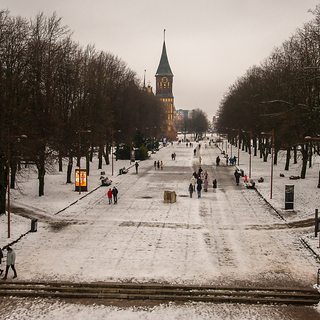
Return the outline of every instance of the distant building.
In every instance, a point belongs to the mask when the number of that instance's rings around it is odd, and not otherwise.
[[[174,115],[174,99],[172,90],[173,88],[173,74],[170,67],[167,55],[165,41],[164,39],[161,57],[159,65],[155,75],[156,81],[156,96],[159,100],[163,102],[167,116],[167,126],[166,135],[167,139],[171,140],[175,140],[177,135],[177,131],[175,130],[173,121]]]

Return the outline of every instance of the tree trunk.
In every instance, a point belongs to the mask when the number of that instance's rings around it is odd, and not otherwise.
[[[67,183],[72,183],[71,180],[72,169],[73,163],[73,157],[71,156],[69,156],[69,158],[67,170]]]
[[[274,160],[273,164],[276,165],[277,165],[278,154],[278,150],[276,148],[274,151],[274,157],[273,162]]]
[[[7,175],[7,171],[5,168],[5,163],[4,161],[0,161],[0,214],[5,214],[6,210],[6,199]]]
[[[110,149],[109,150],[109,146],[107,143],[106,148],[105,157],[106,165],[109,165],[110,163],[109,157],[109,153]]]
[[[11,170],[10,183],[10,187],[11,189],[15,189],[15,182],[17,167],[17,165],[15,161],[12,161],[11,164]]]
[[[44,152],[43,150],[40,156],[40,160],[37,166],[38,167],[38,171],[39,187],[39,197],[43,195],[44,195],[44,183],[45,169]]]
[[[59,159],[59,172],[62,172],[63,170],[63,166],[61,153],[59,151],[59,157],[58,155]]]
[[[103,146],[99,145],[98,158],[99,162],[98,163],[98,169],[101,170],[102,168],[102,158],[103,150]]]
[[[90,155],[88,151],[86,154],[86,170],[87,176],[89,176],[90,170]]]
[[[291,147],[287,148],[286,161],[285,170],[288,171],[289,169],[291,154],[291,148],[289,148]]]
[[[301,152],[303,157],[302,161],[301,176],[300,174],[301,179],[305,179],[307,166],[308,158],[308,144],[304,144],[306,145],[301,145]]]

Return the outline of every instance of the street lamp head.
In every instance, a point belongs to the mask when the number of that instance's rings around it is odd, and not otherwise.
[[[19,137],[23,138],[27,138],[27,136],[26,135],[22,135]]]
[[[311,140],[313,138],[310,136],[305,136],[305,138],[303,139],[307,140]]]
[[[262,135],[265,135],[265,132],[261,132]]]

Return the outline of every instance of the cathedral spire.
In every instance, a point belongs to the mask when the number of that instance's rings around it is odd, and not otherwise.
[[[173,76],[173,74],[170,67],[167,55],[165,41],[165,32],[166,30],[164,28],[164,39],[163,44],[162,53],[160,61],[156,74],[156,76]]]

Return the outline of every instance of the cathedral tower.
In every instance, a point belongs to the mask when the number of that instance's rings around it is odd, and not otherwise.
[[[175,138],[176,132],[173,125],[174,102],[173,91],[172,93],[173,85],[173,74],[170,67],[168,59],[166,50],[165,39],[164,39],[160,61],[158,68],[155,75],[156,81],[156,95],[163,103],[166,111],[167,117],[167,134],[168,138],[173,139]]]

